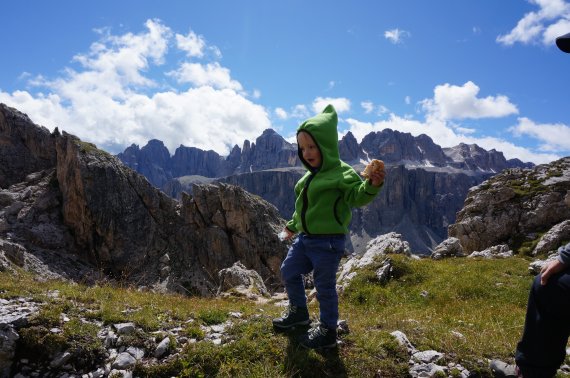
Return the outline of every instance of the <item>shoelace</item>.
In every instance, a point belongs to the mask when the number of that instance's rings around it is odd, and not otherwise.
[[[295,306],[289,306],[288,308],[283,311],[281,315],[283,319],[287,317],[291,314],[292,314],[296,313],[297,307]]]
[[[308,337],[311,341],[319,336],[326,336],[328,330],[326,328],[322,327],[320,325],[316,327],[309,330],[308,335]]]

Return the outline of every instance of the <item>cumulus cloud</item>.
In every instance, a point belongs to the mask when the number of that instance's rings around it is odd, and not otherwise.
[[[389,112],[388,108],[383,105],[375,105],[373,102],[369,101],[364,101],[360,104],[366,114],[369,114],[374,112],[376,115],[382,115]]]
[[[176,34],[159,20],[147,20],[143,32],[114,35],[107,29],[101,30],[97,41],[91,45],[87,53],[75,56],[73,62],[80,66],[75,68],[67,67],[60,77],[50,79],[39,76],[31,77],[28,82],[36,91],[16,91],[12,93],[0,92],[0,101],[27,113],[33,121],[52,129],[56,126],[114,153],[119,152],[132,143],[143,145],[151,138],[161,139],[172,153],[180,144],[214,150],[221,154],[227,154],[233,145],[240,144],[246,139],[254,139],[265,129],[271,127],[267,111],[261,106],[250,101],[244,94],[241,84],[232,78],[229,70],[216,61],[198,62],[192,60],[212,55],[219,58],[220,54],[204,54],[205,51],[220,51],[214,46],[209,46],[205,40],[191,31],[185,36]],[[176,68],[164,73],[157,83],[147,74],[151,70],[159,70],[166,65],[169,51],[177,49],[185,52],[187,58]],[[167,84],[165,89],[164,82],[171,78],[188,86],[185,90],[174,90]]]
[[[217,62],[204,64],[187,62],[182,64],[178,70],[167,73],[176,78],[179,83],[189,83],[197,87],[204,86],[211,86],[220,89],[232,89],[238,91],[242,90],[241,84],[235,80],[231,79],[230,70],[222,66]]]
[[[280,119],[284,120],[288,118],[288,115],[286,111],[282,108],[278,107],[279,108],[276,108],[274,112],[275,112],[276,116]]]
[[[407,31],[396,28],[397,29],[394,29],[388,30],[384,32],[384,37],[394,44],[399,44],[403,43],[404,39],[407,38],[411,37],[411,33]]]
[[[477,97],[480,89],[477,85],[470,81],[461,86],[457,86],[448,84],[438,85],[434,90],[434,98],[424,100],[420,103],[430,116],[444,120],[473,118],[471,119],[486,118],[494,118],[507,116],[513,114],[518,114],[518,109],[506,96],[500,95],[481,98]]]
[[[206,43],[203,37],[196,35],[192,30],[185,36],[180,34],[176,34],[176,39],[177,47],[181,50],[186,52],[189,57],[204,57],[204,48],[206,47]]]
[[[313,101],[312,108],[315,113],[321,113],[328,104],[332,104],[335,108],[338,114],[345,112],[350,110],[351,104],[350,100],[346,98],[329,98],[318,97]]]
[[[528,135],[542,142],[541,149],[547,151],[559,151],[570,150],[570,127],[561,123],[555,124],[538,124],[525,117],[518,118],[518,124],[509,129],[516,136]]]
[[[541,43],[546,46],[552,46],[556,37],[566,33],[570,24],[570,4],[563,0],[530,0],[530,3],[537,5],[539,10],[527,13],[520,19],[515,27],[508,33],[497,37],[496,41],[501,44],[509,46],[518,42],[524,44],[537,43]]]

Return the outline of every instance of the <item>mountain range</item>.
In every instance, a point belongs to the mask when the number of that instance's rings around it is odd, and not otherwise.
[[[371,132],[359,143],[351,132],[346,133],[339,142],[340,157],[360,172],[372,158],[385,161],[387,173],[385,185],[378,199],[367,207],[354,210],[351,228],[351,251],[360,253],[369,240],[378,235],[393,231],[401,233],[416,254],[427,254],[439,243],[447,237],[447,226],[455,222],[456,214],[462,207],[469,188],[508,168],[531,168],[533,164],[514,159],[507,160],[502,153],[493,149],[488,151],[474,144],[460,144],[454,147],[444,148],[434,143],[430,137],[424,134],[417,136],[388,129],[377,132]],[[193,147],[180,146],[171,154],[162,141],[154,139],[141,148],[134,144],[117,156],[124,164],[142,174],[154,185],[173,198],[179,198],[182,192],[192,193],[192,184],[201,183],[223,182],[239,186],[275,205],[283,218],[288,219],[293,211],[294,199],[293,186],[305,171],[298,158],[296,144],[290,143],[272,129],[267,129],[253,143],[245,139],[241,148],[236,144],[227,156],[222,156],[212,150],[206,151]]]

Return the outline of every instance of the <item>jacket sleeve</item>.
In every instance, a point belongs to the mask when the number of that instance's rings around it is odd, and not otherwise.
[[[384,185],[383,182],[378,188],[372,185],[369,180],[362,180],[360,176],[352,168],[343,172],[343,180],[339,183],[339,188],[343,194],[344,199],[347,204],[352,207],[358,207],[363,206],[371,202],[376,196]]]
[[[566,265],[570,265],[570,243],[567,244],[558,248],[558,254],[559,252],[558,259],[559,261]]]

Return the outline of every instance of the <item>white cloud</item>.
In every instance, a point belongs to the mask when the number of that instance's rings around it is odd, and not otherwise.
[[[404,100],[407,105],[409,105],[411,102],[411,97],[409,96],[405,96]]]
[[[389,109],[383,105],[375,105],[370,101],[363,101],[362,103],[361,101],[361,106],[364,110],[366,114],[371,114],[369,113],[375,112],[375,114],[379,116],[389,112]]]
[[[186,62],[182,64],[178,70],[168,73],[177,79],[179,83],[189,83],[196,86],[212,86],[219,89],[232,89],[237,91],[241,91],[242,87],[240,83],[231,79],[230,70],[222,66],[217,62],[210,63],[203,65],[204,64]]]
[[[309,118],[311,114],[305,105],[297,105],[295,106],[294,106],[290,114],[292,118],[299,119],[304,119]]]
[[[527,135],[539,140],[543,143],[541,149],[545,151],[553,151],[570,150],[570,126],[559,123],[557,124],[538,124],[525,117],[518,118],[518,124],[509,129],[517,136]]]
[[[461,86],[457,86],[448,84],[438,85],[434,90],[434,98],[424,100],[421,102],[424,109],[428,112],[429,116],[439,118],[445,120],[456,119],[498,117],[502,117],[518,113],[517,107],[509,101],[508,97],[501,95],[482,98],[477,97],[480,89],[477,85],[470,81]]]
[[[280,119],[284,120],[288,118],[288,115],[286,111],[282,108],[278,107],[279,108],[276,108],[274,112],[275,112],[276,116]]]
[[[538,6],[539,10],[525,14],[523,18],[519,20],[516,26],[508,33],[504,35],[499,35],[496,40],[499,43],[509,46],[517,42],[526,44],[542,42],[546,46],[552,45],[555,38],[560,35],[565,34],[565,29],[570,23],[570,5],[563,0],[530,0],[530,2]]]
[[[366,114],[367,114],[371,113],[374,109],[374,105],[372,102],[368,101],[363,101],[362,103],[361,101],[361,106],[364,110]]]
[[[315,113],[321,113],[328,104],[332,104],[335,108],[338,114],[350,110],[351,103],[349,99],[345,98],[328,98],[318,97],[313,101],[312,108]]]
[[[264,108],[248,100],[242,92],[242,85],[231,78],[230,71],[214,61],[200,66],[184,60],[174,76],[178,79],[192,85],[186,90],[178,91],[169,89],[160,91],[158,84],[145,74],[152,69],[158,69],[166,62],[169,49],[181,44],[187,53],[197,54],[201,39],[190,32],[187,39],[175,41],[172,31],[158,20],[150,20],[145,23],[146,30],[137,34],[129,33],[115,37],[105,30],[98,41],[92,44],[88,53],[77,55],[74,61],[80,65],[79,69],[66,68],[62,76],[51,80],[38,76],[30,80],[29,84],[37,86],[46,93],[18,91],[12,93],[0,92],[0,101],[27,113],[33,121],[50,128],[57,127],[114,153],[119,152],[132,143],[144,145],[152,138],[163,140],[172,154],[180,144],[206,149],[212,149],[221,154],[227,154],[233,145],[242,143],[246,139],[254,139],[265,129],[271,127],[269,116]],[[215,47],[206,45],[199,48],[217,51]],[[174,77],[164,73],[164,78]]]
[[[176,39],[177,47],[181,50],[186,52],[189,57],[204,57],[204,50],[206,43],[203,37],[196,35],[192,30],[185,36],[180,34],[176,34]]]
[[[393,29],[385,31],[384,36],[387,39],[392,43],[395,44],[399,44],[403,43],[404,39],[405,38],[407,38],[411,37],[411,33],[407,31],[396,28],[397,29]]]

